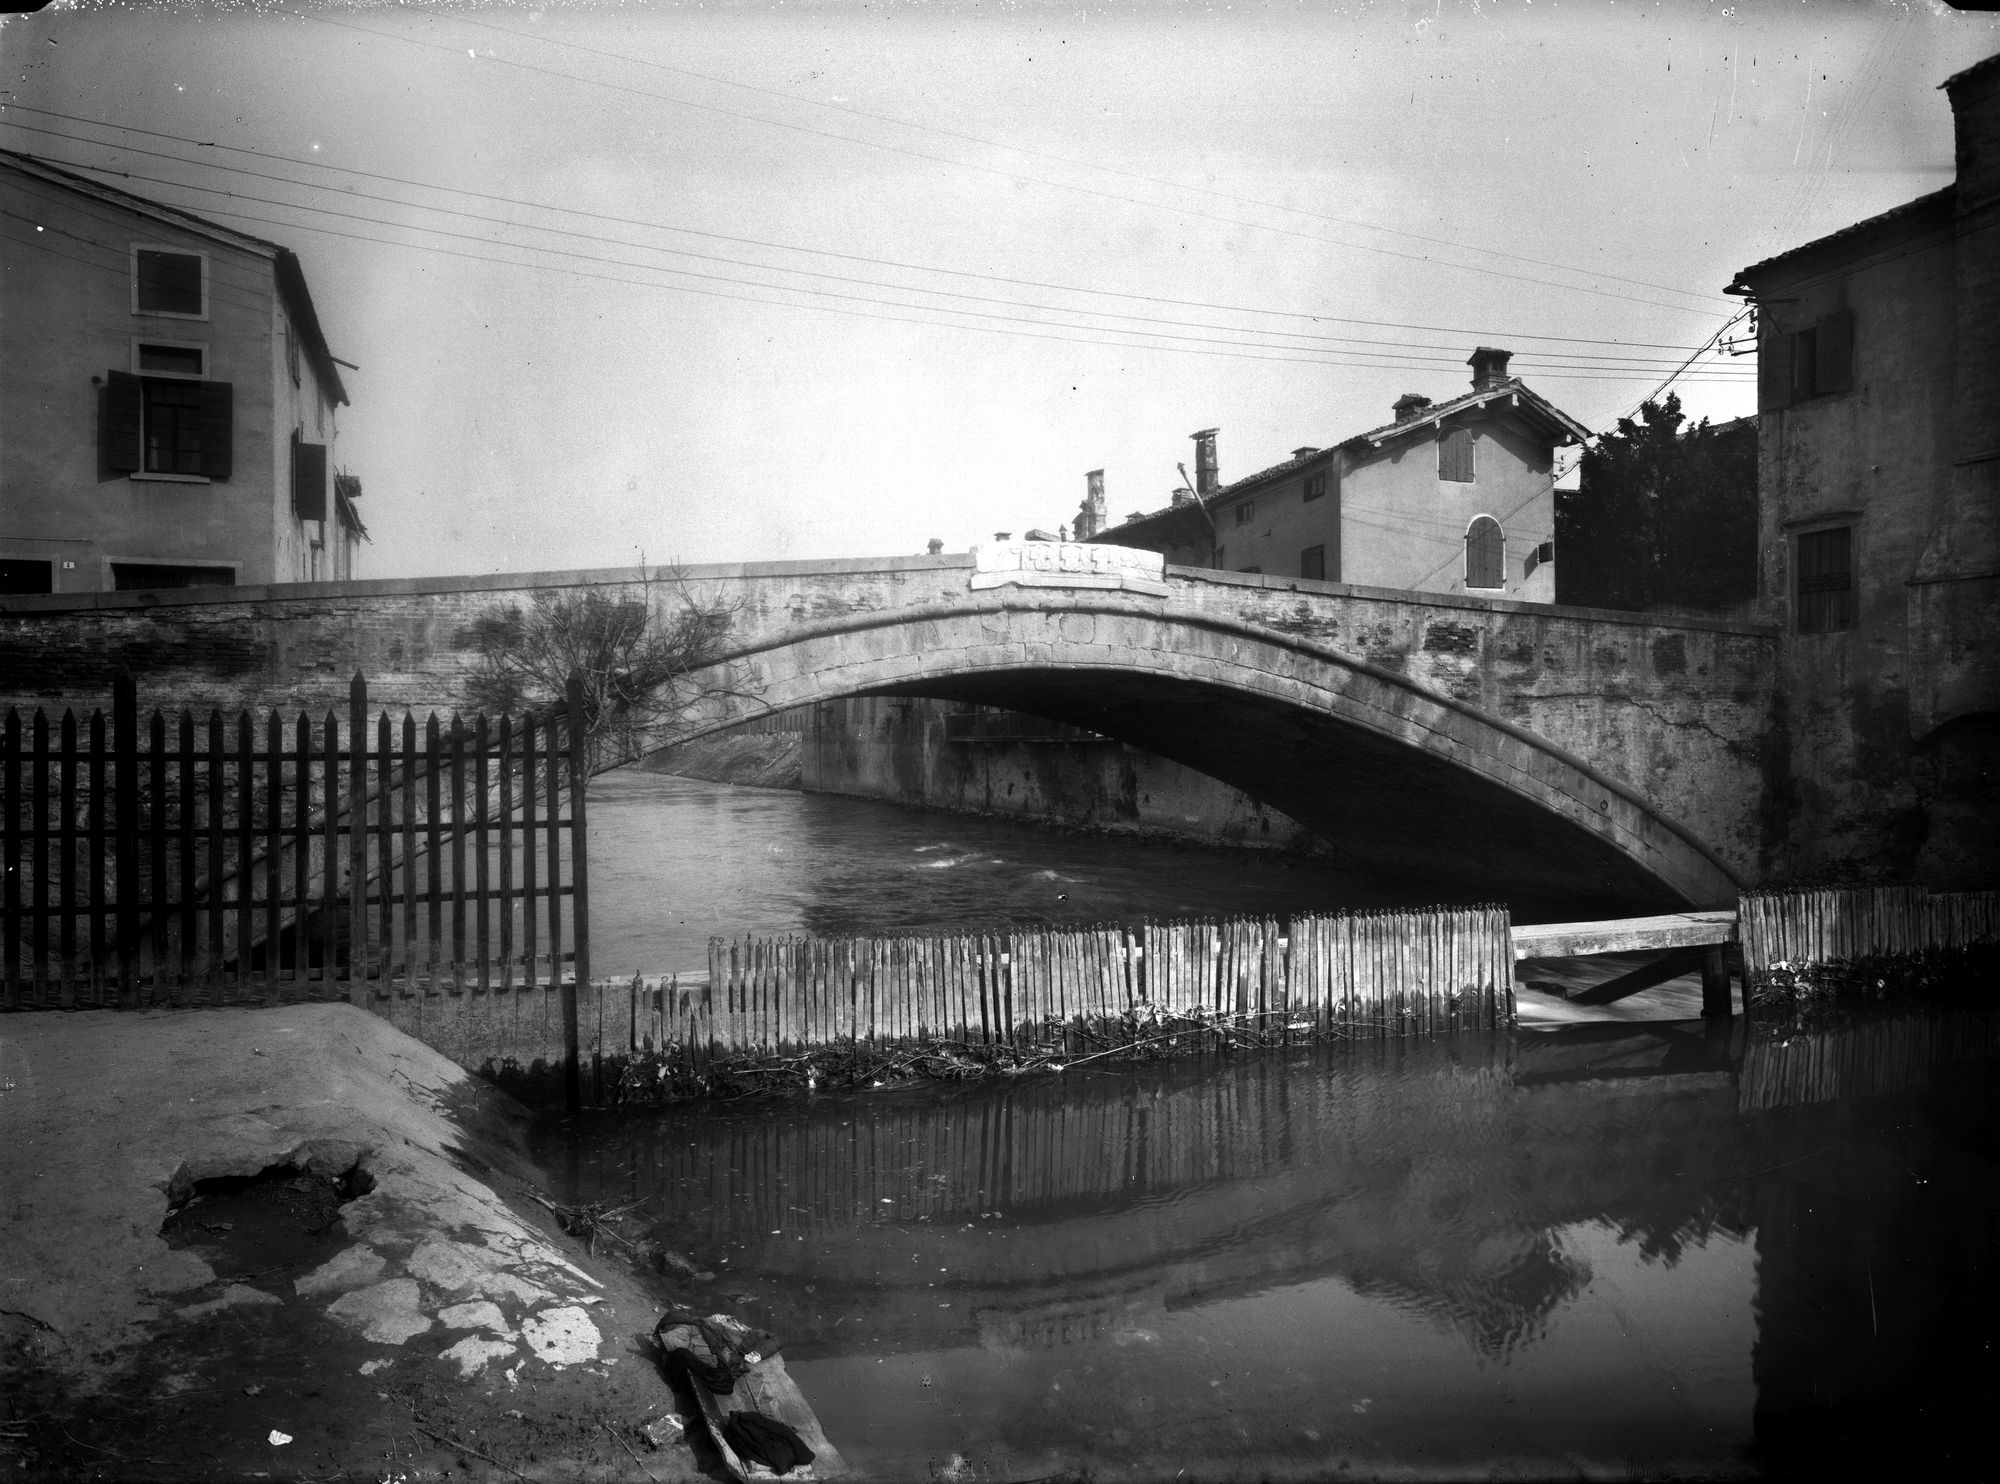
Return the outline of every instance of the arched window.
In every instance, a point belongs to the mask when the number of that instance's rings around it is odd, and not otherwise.
[[[1466,589],[1502,589],[1505,585],[1505,538],[1501,525],[1490,516],[1482,515],[1475,518],[1466,529],[1465,583]]]

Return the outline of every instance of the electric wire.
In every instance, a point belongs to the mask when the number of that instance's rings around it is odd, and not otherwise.
[[[1682,314],[1690,312],[1690,306],[1669,304],[1611,290],[1571,284],[1470,264],[1450,264],[1417,254],[1368,244],[1340,243],[1321,235],[1209,212],[1165,206],[1138,198],[966,161],[759,116],[600,79],[587,78],[525,62],[488,55],[487,62],[569,82],[616,91],[724,117],[911,157],[1019,182],[1050,187],[1153,210],[1162,210],[1228,225],[1384,255],[1459,272],[1469,272],[1570,292],[1621,300]],[[323,16],[293,12],[293,17],[310,23],[332,26],[391,42],[460,56],[464,49],[449,44],[399,36]]]
[[[915,293],[1030,309],[1047,314],[1086,314],[1102,319],[1123,319],[1145,324],[1173,325],[1185,328],[1217,330],[1237,336],[1256,335],[1325,342],[1338,347],[1345,354],[1367,358],[1383,358],[1380,351],[1346,348],[1350,345],[1366,346],[1394,344],[1403,363],[1413,359],[1445,364],[1457,362],[1413,355],[1418,349],[1456,350],[1452,347],[1402,344],[1355,337],[1327,336],[1277,330],[1242,330],[1232,326],[1092,309],[1075,310],[1027,301],[910,286],[870,279],[747,262],[743,260],[679,249],[654,247],[598,234],[510,221],[503,218],[446,207],[403,202],[391,197],[350,190],[338,194],[411,210],[426,211],[515,230],[537,231],[625,248],[638,252],[654,252],[767,272],[809,277],[902,293]],[[690,276],[803,293],[828,293],[832,297],[859,297],[864,303],[893,303],[900,302],[837,294],[818,289],[717,275],[590,254],[578,255],[540,244],[448,232],[421,224],[335,211],[328,207],[305,204],[101,166],[63,162],[83,170],[291,210],[333,216],[398,230],[431,232],[523,251],[555,253],[652,272],[684,273]],[[1621,369],[1606,362],[1656,366],[1664,363],[1659,357],[1622,357],[1602,352],[1523,352],[1524,358],[1563,359],[1590,363],[1577,369]],[[57,134],[73,143],[166,159],[174,163],[202,169],[198,162],[134,146],[113,146]],[[285,177],[231,167],[222,167],[230,172],[309,190],[318,188]],[[1163,332],[1129,331],[1113,324],[1075,327],[1132,335]],[[900,307],[970,314],[981,312],[934,305],[904,304]],[[1203,339],[1169,334],[1168,339]],[[30,125],[14,125],[45,133]],[[1007,320],[1018,316],[996,316]]]
[[[934,328],[969,329],[1125,349],[1147,349],[1356,369],[1427,369],[1455,361],[1410,355],[1391,360],[1371,352],[1344,349],[1317,351],[1310,347],[1272,347],[1253,340],[1217,341],[1202,337],[1111,326],[1077,326],[941,305],[915,305],[826,290],[752,281],[529,244],[497,243],[486,237],[246,195],[216,187],[184,186],[200,192],[399,231],[425,234],[653,273],[695,278],[804,296],[804,300],[774,299],[646,279],[628,278],[384,238],[306,223],[289,222],[226,208],[207,208],[213,214],[259,224],[539,271],[555,272],[636,286],[914,324]],[[1010,330],[995,326],[878,313],[813,302],[818,297],[946,315],[1033,325],[1039,330]],[[1551,367],[1538,369],[1537,376],[1552,379],[1630,381],[1634,373],[1617,366]],[[1740,380],[1742,374],[1718,368],[1710,380]],[[131,173],[83,165],[82,168],[132,179]],[[1052,334],[1052,329],[1086,329],[1092,334]],[[1096,339],[1104,334],[1131,337],[1123,340]],[[1274,350],[1304,352],[1284,355],[1261,353]],[[1192,342],[1186,345],[1154,343],[1162,340]]]
[[[294,157],[17,104],[0,104],[0,113],[23,112],[84,125],[319,170],[521,208],[777,251],[824,257],[911,272],[970,279],[1055,292],[1243,314],[1429,333],[1685,352],[1685,344],[1595,338],[1363,319],[1310,312],[1131,293],[922,264],[729,234],[569,207],[564,207]],[[310,183],[106,141],[89,139],[0,117],[1,124],[75,143],[165,159],[194,168],[219,169],[276,181],[307,190],[323,189]],[[371,197],[412,209],[444,209],[382,197]],[[772,271],[804,273],[772,264],[749,264]],[[651,251],[672,251],[627,243]],[[911,292],[940,292],[911,287]],[[362,194],[343,187],[342,194]],[[558,230],[511,223],[539,230]]]
[[[453,22],[501,34],[513,39],[557,47],[820,109],[1061,164],[1067,166],[1263,209],[1282,212],[1466,252],[1474,252],[1544,268],[1710,301],[1714,296],[1660,284],[1380,225],[1186,183],[931,125],[798,95],[546,35],[535,35],[454,13]]]

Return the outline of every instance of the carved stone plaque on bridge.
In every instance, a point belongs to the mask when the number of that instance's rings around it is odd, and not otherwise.
[[[974,590],[1010,585],[1031,587],[1124,590],[1166,596],[1163,554],[1119,546],[1090,543],[1021,540],[1003,542],[974,548],[975,568],[970,584]]]

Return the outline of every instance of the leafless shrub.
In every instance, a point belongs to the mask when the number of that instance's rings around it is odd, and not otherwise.
[[[593,750],[636,754],[642,733],[659,730],[704,700],[729,693],[727,687],[701,674],[720,658],[736,617],[737,604],[721,599],[704,600],[693,593],[677,571],[658,569],[624,586],[538,590],[527,605],[496,605],[478,620],[480,657],[466,688],[473,709],[495,714],[542,714],[564,702],[571,674],[581,678],[582,719]]]

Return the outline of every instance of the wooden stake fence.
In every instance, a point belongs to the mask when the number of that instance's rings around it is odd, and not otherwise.
[[[323,716],[139,714],[132,682],[117,684],[111,717],[7,713],[0,754],[0,1009],[21,1009],[383,997],[545,988],[589,975],[583,736],[562,714],[534,718],[370,717],[365,680],[354,677],[345,726],[332,710]]]
[[[1910,953],[1933,948],[1955,948],[2000,941],[2000,892],[1932,893],[1920,886],[1743,894],[1739,901],[1739,927],[1746,979],[1754,980],[1779,963],[1796,965]]]
[[[1133,927],[1031,928],[991,933],[848,939],[711,939],[708,987],[674,992],[660,1001],[663,1040],[715,1055],[784,1055],[845,1043],[885,1046],[935,1041],[1051,1045],[1075,1055],[1167,1035],[1222,1037],[1233,1027],[1295,1039],[1429,1035],[1514,1023],[1513,960],[1506,910],[1489,907],[1303,916],[1286,925],[1273,918],[1148,921]]]

